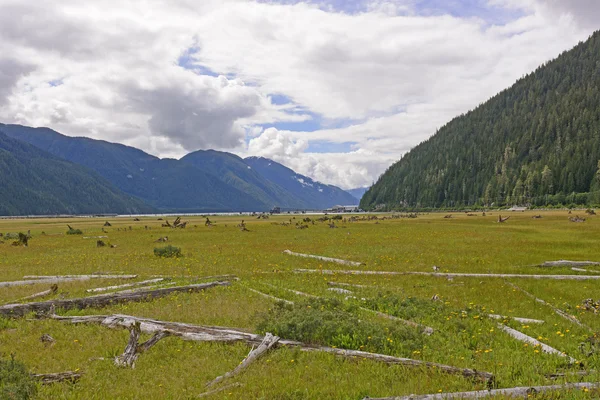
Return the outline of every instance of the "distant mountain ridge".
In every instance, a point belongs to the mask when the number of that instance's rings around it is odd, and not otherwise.
[[[528,205],[587,205],[600,203],[600,31],[593,34],[589,39],[528,75],[475,109],[452,120],[430,138],[417,146],[386,171],[362,198],[361,205],[362,209],[391,209],[407,207],[438,207]]]
[[[58,158],[31,145],[8,137],[0,129],[0,189],[0,216],[31,215],[134,213],[148,213],[156,210],[140,200],[127,195],[115,188],[107,181],[89,169]]]
[[[363,196],[369,188],[367,187],[363,187],[361,188],[349,189],[345,191],[347,192],[353,196],[359,203]]]
[[[337,205],[353,205],[358,202],[354,197],[345,191],[335,186],[323,184],[303,175],[299,174],[292,170],[272,160],[261,157],[248,157],[244,161],[265,178],[285,189],[292,194],[295,198],[303,200],[308,206],[307,208],[317,208],[322,209],[331,207]]]
[[[318,183],[270,160],[271,164],[288,176],[297,176],[296,182],[280,184],[278,176],[263,175],[260,165],[253,166],[251,162],[229,153],[211,150],[202,150],[191,153],[179,160],[158,158],[133,147],[82,137],[69,137],[47,128],[34,128],[17,125],[0,125],[0,129],[9,137],[32,145],[59,158],[93,170],[121,191],[142,200],[151,208],[166,212],[267,211],[276,206],[286,209],[325,209],[337,204],[356,203],[347,193],[336,187]],[[298,191],[298,186],[305,188]]]

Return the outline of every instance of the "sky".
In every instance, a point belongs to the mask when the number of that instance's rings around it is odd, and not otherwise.
[[[0,122],[49,127],[69,136],[83,136],[131,145],[160,157],[178,158],[199,149],[216,149],[241,155],[268,157],[314,179],[346,189],[369,186],[394,162],[453,118],[471,110],[528,73],[589,37],[600,25],[600,0],[201,0],[0,0]]]

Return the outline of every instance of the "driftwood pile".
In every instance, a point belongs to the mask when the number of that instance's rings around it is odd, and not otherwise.
[[[177,217],[173,223],[171,225],[167,219],[163,225],[162,223],[162,227],[176,228],[180,228],[182,229],[186,228],[188,222],[187,221],[182,223],[181,221],[181,217]]]
[[[582,223],[586,221],[586,219],[584,218],[582,218],[577,215],[574,217],[569,217],[569,219],[571,222],[578,223]]]

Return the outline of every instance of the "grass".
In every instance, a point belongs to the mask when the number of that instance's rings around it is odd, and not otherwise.
[[[286,250],[364,262],[363,270],[432,272],[433,264],[448,272],[540,274],[584,274],[565,268],[541,268],[534,266],[545,261],[564,259],[600,261],[600,252],[596,244],[600,234],[600,220],[591,215],[584,224],[570,223],[566,211],[541,212],[543,219],[531,219],[532,213],[513,214],[505,224],[496,223],[497,212],[475,217],[457,214],[451,220],[434,213],[408,219],[351,222],[336,221],[337,230],[322,222],[300,231],[293,226],[305,216],[282,215],[263,220],[244,217],[250,232],[242,232],[236,227],[242,217],[211,217],[216,227],[204,227],[204,217],[190,217],[187,229],[162,228],[156,217],[110,219],[112,226],[102,228],[107,218],[0,220],[0,233],[32,231],[28,248],[0,244],[0,281],[20,280],[25,275],[90,274],[100,272],[137,274],[140,281],[156,275],[170,276],[179,284],[197,283],[196,277],[227,274],[238,275],[241,281],[196,294],[182,293],[148,302],[68,312],[72,315],[121,313],[173,321],[233,327],[254,332],[268,330],[317,343],[349,347],[372,346],[374,351],[496,373],[498,387],[545,385],[565,382],[600,381],[600,374],[549,380],[545,375],[561,371],[600,370],[600,355],[590,351],[589,336],[600,331],[599,315],[577,308],[585,298],[599,299],[600,281],[568,281],[486,278],[452,278],[404,275],[394,276],[295,274],[297,268],[341,270],[341,265],[282,254]],[[42,373],[80,369],[85,374],[77,384],[59,384],[38,387],[38,397],[45,399],[189,399],[205,391],[205,383],[234,368],[249,353],[247,345],[186,342],[170,336],[139,357],[134,370],[119,369],[109,360],[124,350],[129,333],[98,326],[75,326],[56,321],[30,319],[0,320],[0,353],[7,357],[12,353],[33,372]],[[304,353],[290,347],[271,351],[235,379],[244,386],[210,396],[215,399],[239,398],[256,399],[343,399],[484,389],[483,384],[429,370],[383,365],[372,361],[341,359],[326,354]],[[562,357],[548,355],[513,339],[497,328],[498,322],[484,317],[489,313],[545,320],[545,325],[524,325],[508,318],[505,323],[579,360],[583,366],[569,366]],[[129,283],[133,280],[101,280],[59,283],[59,291],[45,299],[87,296],[86,289]],[[435,328],[433,336],[423,337],[380,316],[361,310],[358,306],[405,318]],[[42,282],[34,285],[0,288],[0,303],[6,304],[50,287]],[[591,332],[566,320],[507,284],[512,283],[574,316],[592,328]],[[153,255],[157,239],[168,235],[170,245],[181,249],[183,257],[166,258]],[[248,287],[297,303],[293,306],[279,307],[274,301],[249,291]],[[331,281],[366,286],[361,288],[344,286],[352,294],[340,294],[329,290]],[[599,394],[576,391],[561,394],[574,399],[596,398]],[[97,248],[94,236],[102,235],[117,248]],[[285,289],[299,290],[327,300],[309,300]],[[86,236],[64,234],[68,223],[82,230]],[[45,332],[57,341],[50,347],[39,340]],[[384,342],[368,344],[369,332]],[[274,225],[291,219],[292,226]],[[308,305],[318,310],[303,313]],[[403,342],[394,346],[387,339]]]

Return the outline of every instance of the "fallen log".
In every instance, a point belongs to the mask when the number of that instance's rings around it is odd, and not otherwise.
[[[168,331],[161,331],[157,332],[148,340],[140,345],[138,344],[141,333],[140,325],[139,321],[134,323],[129,326],[130,334],[130,338],[123,354],[114,358],[114,362],[116,366],[124,367],[135,368],[135,364],[140,354],[148,350],[163,338],[169,336]]]
[[[283,299],[264,293],[252,288],[246,287],[246,289],[251,291],[264,297],[269,298],[276,301],[280,301],[284,302],[288,304],[295,304],[291,301]]]
[[[512,319],[518,322],[525,324],[544,324],[545,322],[546,321],[535,319],[524,318],[516,317],[505,316],[494,314],[488,314],[488,317],[498,320],[508,319]]]
[[[135,279],[138,275],[115,274],[101,273],[95,273],[87,275],[29,275],[23,276],[23,279],[28,280],[37,280],[60,279],[98,279]]]
[[[591,261],[579,261],[561,260],[556,261],[547,261],[538,266],[543,267],[578,267],[595,266],[600,265],[600,263]]]
[[[364,263],[333,258],[314,255],[298,253],[293,252],[289,250],[285,250],[284,253],[289,255],[308,258],[312,258],[317,259],[323,261],[336,263],[344,265],[357,266],[365,265],[364,264]]]
[[[108,236],[84,236],[81,238],[86,239],[101,239],[108,238]]]
[[[564,353],[533,338],[521,332],[509,327],[502,324],[497,324],[498,328],[505,332],[510,336],[519,341],[530,344],[534,346],[539,346],[542,352],[568,358],[570,363],[573,364],[577,362],[574,358],[569,356]]]
[[[157,283],[162,281],[166,278],[158,278],[154,279],[143,281],[126,284],[104,287],[95,288],[91,289],[87,289],[86,292],[90,293],[91,292],[102,292],[107,291],[124,288],[131,287],[139,286],[151,283]]]
[[[205,397],[233,388],[242,386],[242,384],[238,382],[230,384],[229,384],[213,390],[198,395],[198,397]]]
[[[82,374],[78,372],[67,371],[67,372],[54,373],[42,374],[34,374],[30,375],[35,379],[38,380],[43,384],[49,384],[65,382],[71,382],[73,383],[77,381],[81,378]]]
[[[332,282],[330,282],[326,283],[330,286],[340,286],[347,287],[366,288],[376,288],[375,286],[363,285],[356,284]]]
[[[600,275],[589,276],[587,275],[544,275],[522,274],[497,274],[475,273],[436,273],[408,271],[372,271],[350,270],[293,269],[295,273],[318,273],[328,275],[334,275],[338,274],[345,275],[415,275],[450,278],[456,277],[475,278],[516,278],[539,279],[564,280],[600,280]]]
[[[444,393],[421,395],[398,396],[377,398],[367,397],[362,400],[437,400],[460,399],[479,399],[497,396],[504,396],[504,398],[519,398],[528,399],[535,395],[554,391],[577,390],[587,389],[588,390],[600,388],[600,383],[589,383],[573,383],[562,385],[541,386],[529,387],[520,387],[501,389],[486,390],[466,392]]]
[[[592,329],[586,325],[582,323],[574,316],[570,315],[554,306],[528,292],[516,285],[510,282],[507,282],[508,285],[519,291],[529,297],[533,299],[537,302],[546,306],[552,309],[556,314],[569,321],[579,326],[587,329],[592,332]]]
[[[104,307],[113,304],[117,304],[142,301],[163,297],[173,293],[188,292],[197,292],[217,286],[227,286],[231,283],[227,281],[217,281],[209,283],[158,289],[129,292],[127,293],[113,293],[81,298],[54,300],[39,302],[0,306],[0,316],[13,317],[21,317],[31,312],[42,313],[47,313],[53,309],[61,309],[65,310],[78,309],[82,309],[94,307]]]
[[[556,379],[571,376],[576,376],[578,377],[591,375],[597,373],[597,371],[593,370],[589,370],[591,371],[571,371],[559,373],[546,374],[545,376],[550,379]]]
[[[40,292],[34,294],[20,299],[17,301],[24,301],[46,296],[52,294],[56,293],[58,289],[58,285],[54,284],[52,285],[51,285],[50,289]]]
[[[263,336],[230,328],[204,326],[182,323],[161,321],[125,315],[95,316],[97,315],[68,317],[52,315],[49,318],[75,323],[90,323],[99,324],[111,328],[128,328],[134,323],[139,321],[141,332],[153,334],[161,331],[165,331],[184,340],[216,342],[243,342],[253,345],[259,345],[264,340]],[[301,351],[312,352],[323,352],[349,358],[357,358],[382,362],[389,364],[397,364],[412,367],[428,368],[438,370],[442,372],[480,380],[491,383],[494,379],[494,375],[488,372],[480,371],[424,361],[354,350],[348,350],[323,346],[315,346],[296,341],[280,339],[275,346],[278,347],[283,346],[298,347]]]
[[[92,279],[132,279],[137,278],[137,275],[87,275],[77,276],[73,276],[55,277],[39,277],[35,278],[30,276],[31,279],[27,279],[28,277],[25,277],[26,280],[16,281],[0,282],[0,288],[4,287],[21,286],[39,284],[57,283],[73,281],[86,281]]]
[[[277,336],[275,336],[267,332],[261,344],[257,348],[252,350],[249,354],[234,370],[216,378],[212,381],[205,386],[210,387],[221,382],[226,379],[234,376],[238,374],[270,349],[281,339]]]

